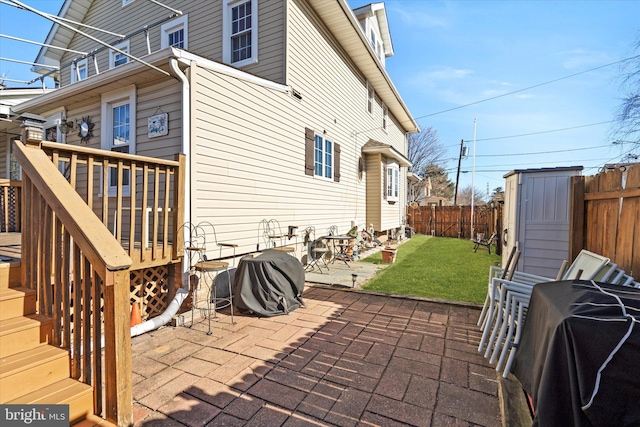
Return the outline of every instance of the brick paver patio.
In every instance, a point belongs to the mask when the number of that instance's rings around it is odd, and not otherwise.
[[[230,325],[228,316],[222,315],[213,327],[213,335],[206,335],[206,321],[197,319],[194,327],[168,327],[133,338],[133,376],[134,414],[136,426],[424,426],[501,426],[496,374],[477,351],[480,334],[476,325],[479,312],[476,308],[351,292],[324,287],[308,287],[305,292],[306,307],[297,309],[289,315],[270,318],[236,316],[237,325]]]

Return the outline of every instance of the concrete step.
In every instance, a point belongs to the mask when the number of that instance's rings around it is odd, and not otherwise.
[[[52,333],[52,322],[51,318],[37,314],[30,314],[30,315],[3,320],[0,320],[0,358],[6,357],[29,350],[50,342]]]
[[[6,357],[0,358],[0,403],[4,403],[69,377],[70,356],[68,351],[51,345],[42,345],[33,349]]]
[[[36,292],[37,291],[22,287],[13,287],[9,288],[0,288],[0,321],[31,314],[36,313]]]
[[[93,414],[93,390],[91,386],[69,378],[67,378],[5,403],[10,404],[69,404],[69,423],[71,424],[81,421]]]

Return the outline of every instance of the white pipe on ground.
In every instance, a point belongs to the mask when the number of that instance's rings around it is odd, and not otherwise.
[[[173,300],[162,314],[132,327],[131,330],[131,337],[133,337],[156,329],[170,322],[171,320],[176,314],[182,303],[189,293],[186,289],[180,288],[179,287]]]

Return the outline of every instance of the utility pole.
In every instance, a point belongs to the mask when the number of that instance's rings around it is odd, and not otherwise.
[[[459,180],[461,165],[461,161],[463,154],[463,149],[464,139],[461,140],[459,158],[457,170],[456,181],[455,190],[454,201],[454,205],[458,206],[457,205],[458,189]]]

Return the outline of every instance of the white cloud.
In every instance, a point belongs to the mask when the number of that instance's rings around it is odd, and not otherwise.
[[[580,70],[606,64],[613,61],[608,53],[600,51],[592,51],[581,49],[575,49],[569,51],[559,52],[558,55],[563,59],[562,64],[564,68],[574,70]]]
[[[449,26],[449,20],[442,16],[436,16],[435,14],[427,13],[423,11],[417,11],[414,9],[410,10],[406,8],[401,8],[396,3],[391,6],[387,6],[388,11],[392,11],[398,15],[403,23],[414,28],[445,28]]]

